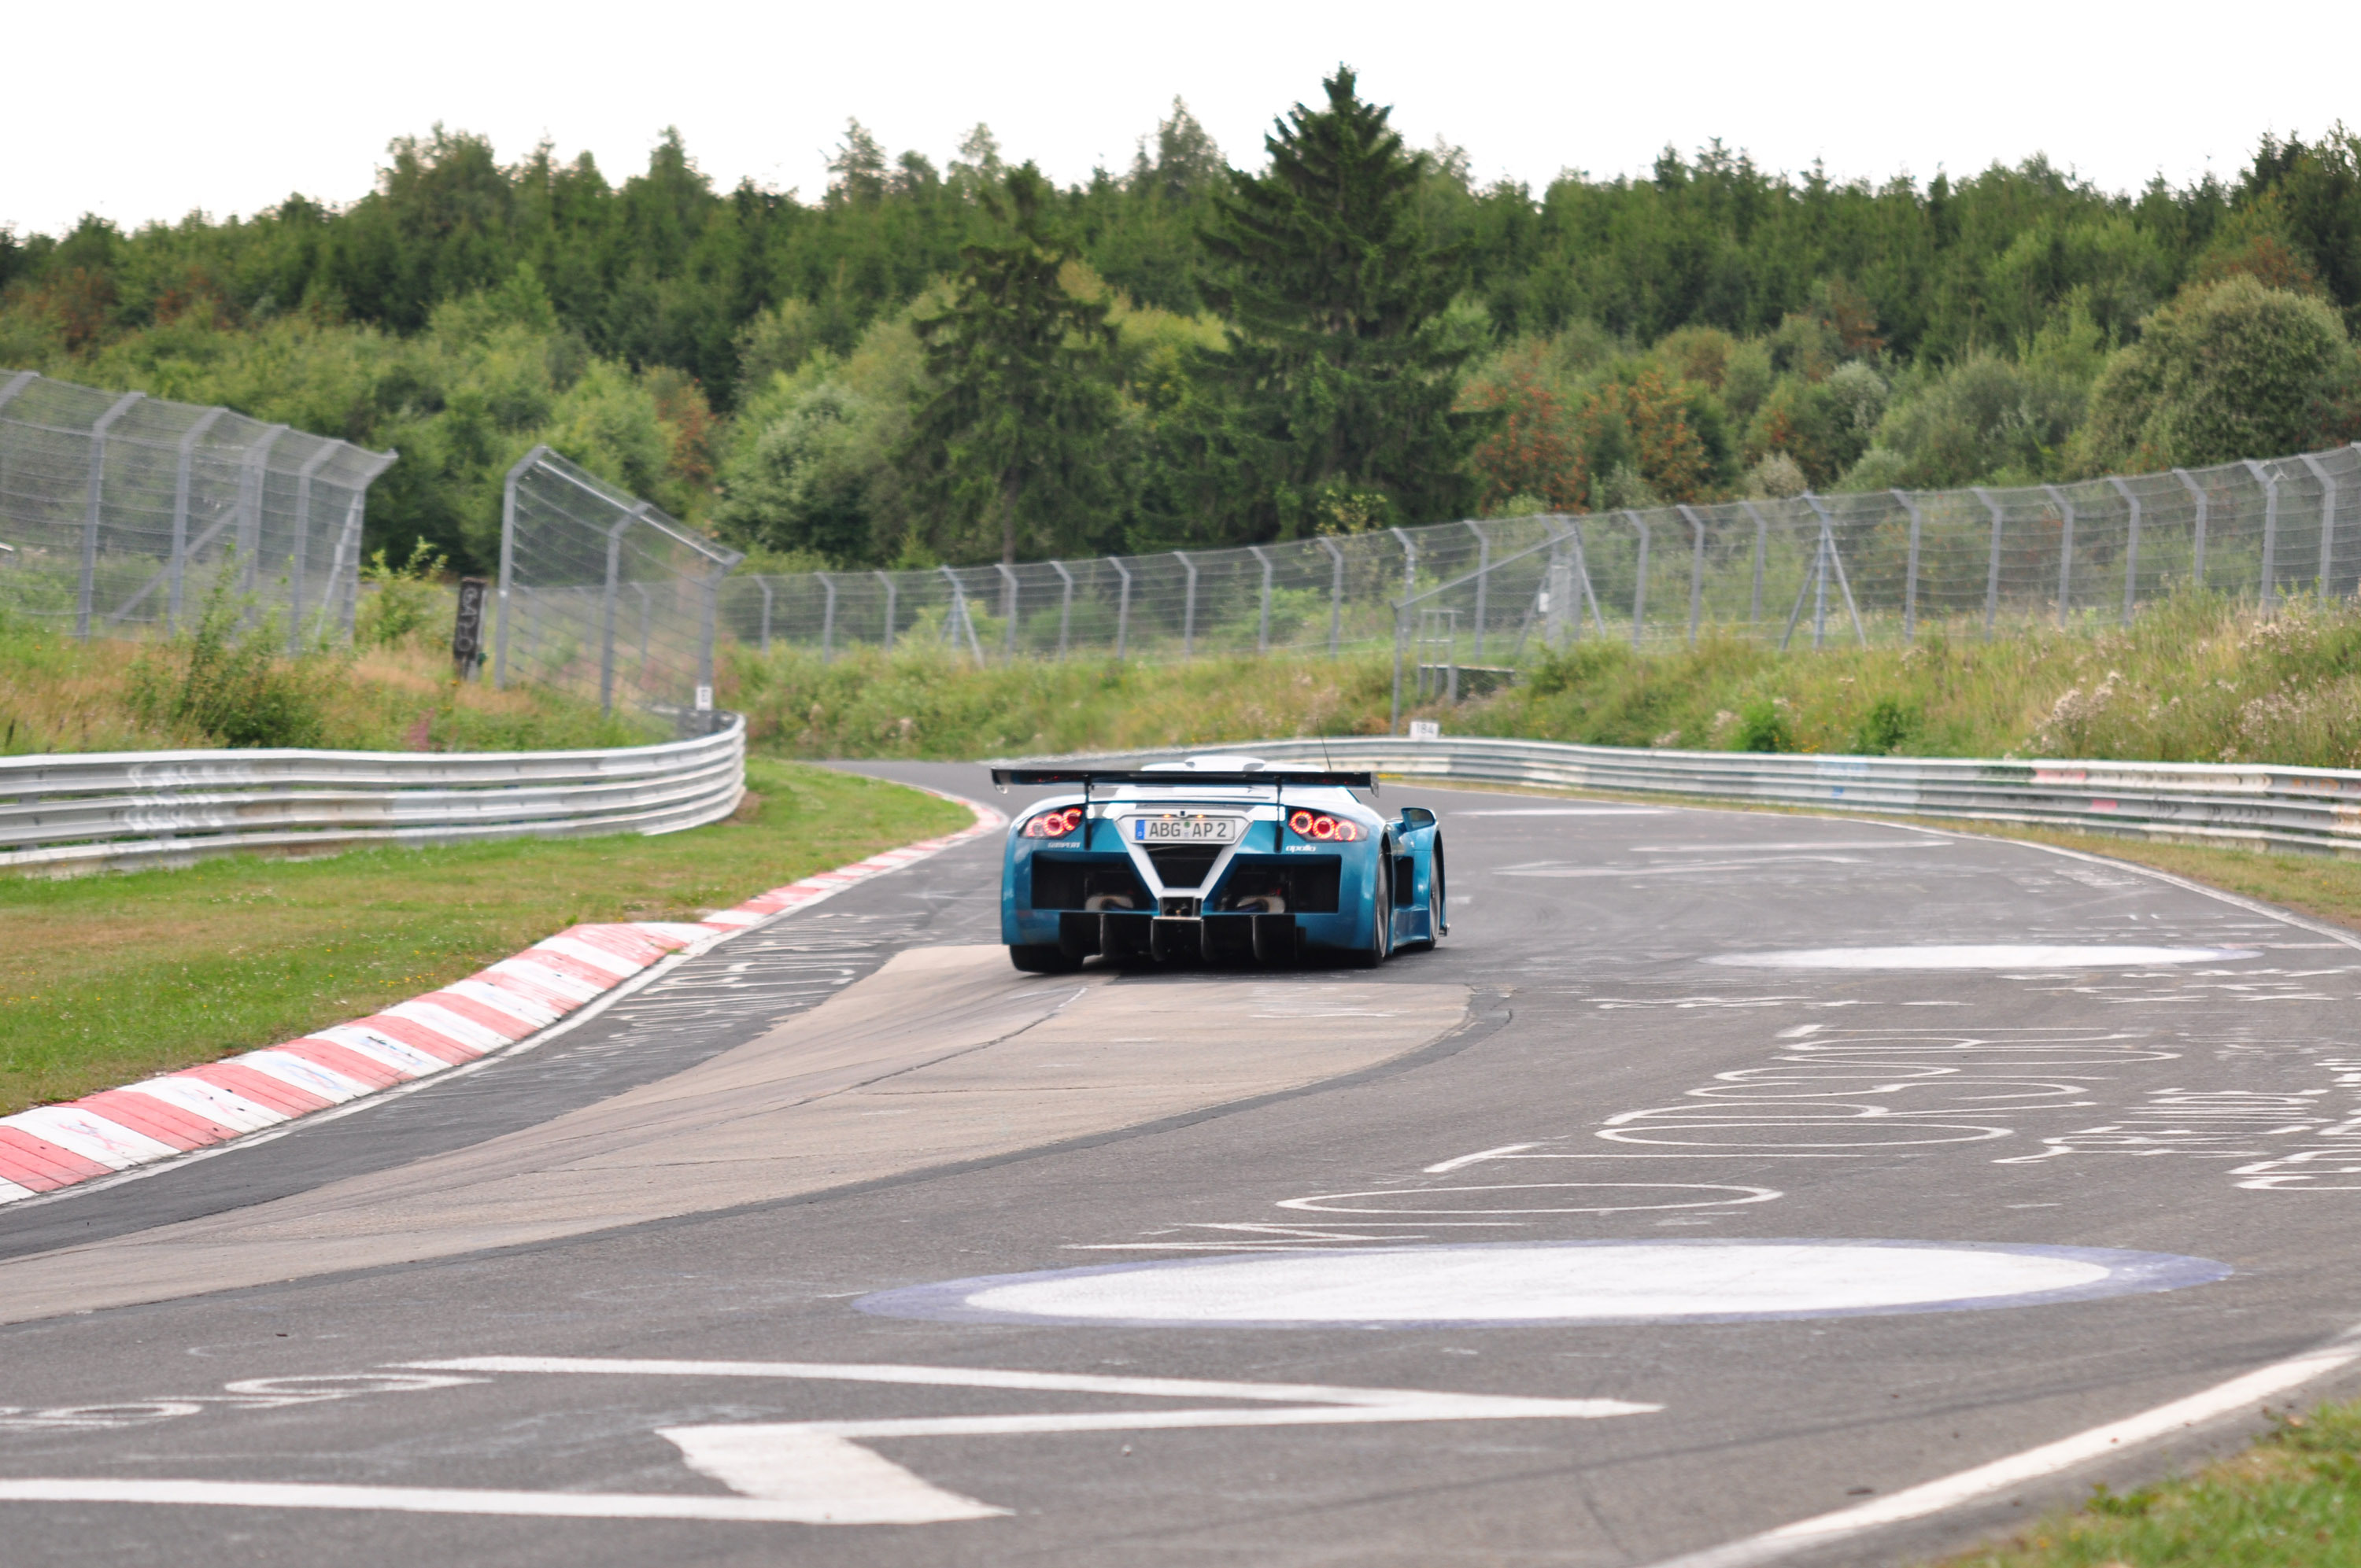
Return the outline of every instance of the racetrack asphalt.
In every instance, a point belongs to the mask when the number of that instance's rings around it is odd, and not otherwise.
[[[2301,1352],[2361,1321],[2352,1219],[2361,1169],[2361,951],[2336,933],[2109,862],[1883,823],[1386,786],[1442,814],[1453,885],[1452,937],[1380,969],[1084,976],[1146,1018],[1205,1011],[1206,987],[1268,986],[1274,1042],[1367,1044],[1328,1076],[1206,1080],[1196,1105],[1025,1141],[1058,1089],[1033,1085],[972,1159],[917,1154],[888,1174],[477,1252],[350,1267],[329,1245],[298,1277],[0,1327],[0,1537],[12,1562],[298,1563],[341,1552],[382,1563],[1653,1563],[1874,1499],[2168,1403]],[[12,1275],[187,1225],[465,1156],[741,1052],[911,951],[994,941],[999,848],[984,839],[726,943],[534,1052],[133,1180],[0,1211],[0,1311]],[[1888,1530],[1835,1538],[1793,1562],[1887,1563],[1955,1545],[2105,1479],[2122,1486],[2251,1429],[2235,1419]],[[1466,997],[1464,1022],[1377,1042],[1386,987]],[[859,763],[861,770],[991,799],[978,767]],[[1579,1320],[1523,1320],[1537,1267]],[[891,1155],[909,1109],[879,1102],[874,1148]],[[832,1496],[888,1522],[811,1523]]]

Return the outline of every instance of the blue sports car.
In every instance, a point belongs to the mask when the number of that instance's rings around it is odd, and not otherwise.
[[[1331,954],[1374,967],[1399,948],[1431,947],[1448,930],[1444,848],[1433,812],[1408,806],[1389,819],[1353,793],[1378,794],[1374,774],[1293,768],[1235,756],[1211,756],[1130,770],[1054,767],[994,769],[996,785],[1077,785],[1079,794],[1052,797],[1016,817],[1007,837],[1002,893],[1002,930],[1016,969],[1034,972],[1069,972],[1094,955],[1117,963],[1176,959],[1283,961]]]

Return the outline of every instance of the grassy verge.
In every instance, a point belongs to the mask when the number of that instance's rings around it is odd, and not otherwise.
[[[2148,607],[2129,629],[2020,629],[1987,643],[1977,627],[1927,625],[1915,646],[1778,650],[1711,631],[1694,647],[1637,652],[1593,636],[1550,655],[1532,649],[1519,685],[1455,707],[1411,707],[1455,733],[1640,747],[1963,756],[2047,756],[2361,766],[2361,606],[2296,599],[2270,617],[2217,596],[2191,593]],[[725,702],[749,713],[755,738],[796,755],[946,757],[1224,741],[1292,735],[1383,733],[1389,725],[1393,665],[1387,652],[1331,659],[1211,657],[1179,664],[1022,662],[980,667],[938,645],[913,645],[888,655],[860,649],[826,664],[806,651],[733,652],[723,684]]]
[[[898,786],[790,763],[752,760],[747,771],[760,803],[733,821],[675,835],[511,842],[429,850],[386,849],[304,862],[224,857],[189,869],[60,881],[0,880],[0,1114],[292,1037],[452,981],[575,922],[687,917],[888,847],[964,827],[972,818],[961,806]]]
[[[2245,1453],[2189,1475],[2116,1496],[2100,1488],[2084,1510],[2043,1519],[2004,1545],[1947,1559],[1946,1568],[2347,1568],[2361,1563],[2361,1403],[2327,1406],[2305,1417],[2282,1420],[2277,1431]]]

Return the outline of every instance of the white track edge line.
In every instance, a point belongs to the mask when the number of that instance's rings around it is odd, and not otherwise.
[[[282,1124],[5,1203],[0,1212],[16,1213],[181,1168],[193,1163],[269,1143],[301,1129],[359,1113],[400,1097],[467,1076],[499,1061],[531,1051],[584,1024],[684,964],[739,937],[798,914],[833,897],[980,839],[1007,820],[996,808],[948,792],[886,780],[970,808],[977,817],[971,828],[938,837],[945,841],[895,866],[820,891],[745,926],[720,931],[658,959],[553,1024],[471,1060],[288,1120]]]
[[[1860,1505],[1790,1523],[1722,1546],[1658,1561],[1648,1568],[1752,1568],[1881,1528],[1927,1518],[2223,1418],[2361,1360],[2361,1325],[2308,1351],[2138,1414]]]

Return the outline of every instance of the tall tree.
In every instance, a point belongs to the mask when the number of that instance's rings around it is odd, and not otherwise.
[[[1396,512],[1413,521],[1446,516],[1462,504],[1466,483],[1461,461],[1476,433],[1470,416],[1453,414],[1457,372],[1472,347],[1446,317],[1458,258],[1454,247],[1432,245],[1417,215],[1423,163],[1389,126],[1390,110],[1361,100],[1353,71],[1342,67],[1324,82],[1325,107],[1295,106],[1265,140],[1271,165],[1264,175],[1234,174],[1203,236],[1216,267],[1204,293],[1230,322],[1224,362],[1240,416],[1230,443],[1260,492],[1245,499],[1265,527],[1290,534],[1349,518],[1372,523]]]
[[[935,389],[917,409],[905,458],[928,466],[940,508],[952,521],[997,530],[1000,560],[1014,564],[1021,548],[1053,548],[1074,541],[1112,488],[1106,444],[1118,415],[1111,372],[1114,338],[1104,302],[1070,293],[1060,275],[1077,256],[1074,244],[1053,222],[1054,190],[1029,161],[979,192],[989,227],[963,247],[952,300],[944,311],[916,321]]]

